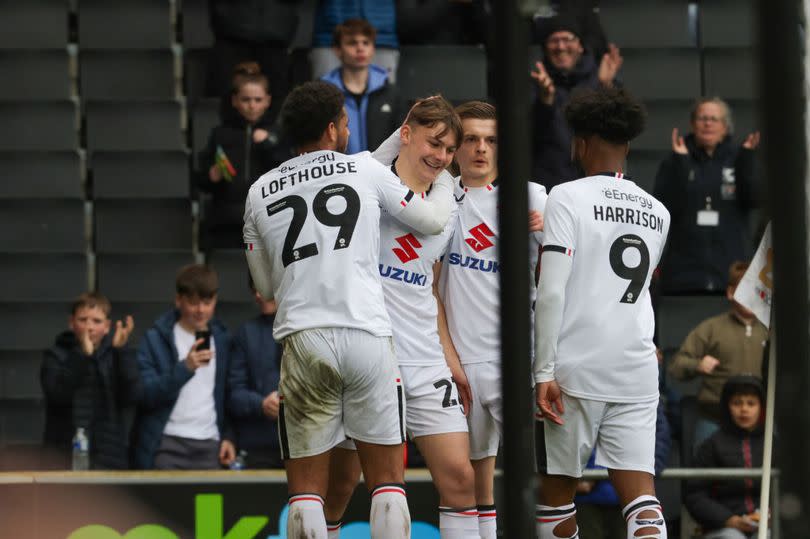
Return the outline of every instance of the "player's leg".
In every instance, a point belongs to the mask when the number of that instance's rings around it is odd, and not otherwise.
[[[360,464],[355,445],[351,440],[347,440],[333,449],[331,454],[328,487],[324,509],[327,525],[328,539],[336,539],[340,537],[343,516],[359,480],[361,471]]]
[[[285,460],[285,467],[287,475],[289,499],[289,512],[287,530],[287,537],[306,537],[316,539],[328,539],[324,508],[324,498],[327,489],[329,468],[329,452],[318,455],[300,458],[293,458]]]
[[[497,535],[497,511],[494,498],[494,475],[496,456],[470,460],[474,471],[475,483],[475,494],[476,504],[479,514],[479,532],[481,539],[494,539]]]

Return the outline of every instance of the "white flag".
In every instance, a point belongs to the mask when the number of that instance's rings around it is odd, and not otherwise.
[[[756,317],[767,327],[769,327],[773,287],[773,253],[771,233],[771,224],[769,223],[766,228],[759,246],[749,267],[739,284],[734,294],[734,300],[753,312]]]

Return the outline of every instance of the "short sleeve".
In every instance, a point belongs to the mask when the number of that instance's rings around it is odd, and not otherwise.
[[[253,214],[250,194],[248,195],[245,206],[243,233],[243,239],[245,244],[245,248],[249,250],[255,250],[261,248],[260,237]]]
[[[577,220],[572,202],[568,193],[558,187],[549,195],[545,206],[544,225],[544,251],[558,251],[572,256],[577,247],[576,242],[576,236]]]

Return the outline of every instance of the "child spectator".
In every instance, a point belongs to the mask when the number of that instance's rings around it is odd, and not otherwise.
[[[395,87],[390,83],[385,69],[371,63],[375,53],[374,42],[377,30],[366,21],[361,19],[350,19],[339,25],[334,29],[333,44],[334,52],[341,62],[341,66],[324,75],[322,79],[340,88],[345,95],[345,106],[349,119],[350,136],[345,154],[353,154],[375,148],[381,144],[401,123]]]
[[[239,248],[242,244],[242,227],[245,201],[249,187],[257,178],[290,157],[288,149],[286,153],[275,129],[269,125],[267,114],[271,101],[269,84],[256,62],[245,62],[235,66],[228,114],[223,114],[223,123],[212,130],[207,145],[200,155],[198,185],[201,190],[210,193],[212,199],[203,223],[206,247],[211,248]]]
[[[721,418],[725,412],[720,405],[720,398],[723,385],[731,376],[746,373],[761,375],[764,346],[768,337],[766,328],[751,312],[733,299],[733,295],[749,264],[737,261],[729,269],[726,295],[731,305],[730,310],[725,313],[705,320],[689,333],[680,349],[673,357],[668,369],[670,375],[679,380],[689,380],[700,376],[701,382],[697,398],[698,404],[698,417],[695,429],[695,448],[717,429]]]
[[[232,418],[238,450],[247,452],[246,468],[283,468],[280,452],[277,425],[280,402],[278,389],[282,348],[273,338],[272,333],[276,304],[274,300],[265,300],[255,289],[253,282],[249,277],[250,288],[260,311],[260,315],[244,323],[236,332],[233,337],[227,384],[227,409]]]
[[[175,308],[160,316],[146,333],[139,346],[138,358],[143,384],[143,394],[136,419],[134,457],[136,467],[142,469],[216,469],[233,461],[235,457],[233,438],[226,432],[225,385],[231,339],[224,326],[213,318],[217,301],[218,279],[216,272],[207,266],[192,264],[179,269],[176,281]]]
[[[694,458],[693,467],[718,468],[757,468],[762,466],[764,441],[763,431],[764,399],[763,388],[759,377],[748,375],[731,377],[723,387],[721,405],[723,416],[721,428],[700,446]],[[750,539],[760,523],[758,504],[760,497],[760,479],[741,479],[737,480],[691,480],[687,482],[685,504],[690,513],[704,531],[703,539]]]
[[[134,326],[132,317],[127,315],[125,324],[118,320],[111,338],[110,303],[102,294],[91,292],[80,295],[72,304],[68,330],[61,333],[56,337],[54,345],[45,352],[41,370],[41,383],[46,402],[46,416],[44,443],[66,457],[70,454],[73,437],[77,428],[84,428],[89,440],[90,468],[95,469],[128,469],[128,432],[125,424],[126,411],[136,401],[140,387],[138,367],[134,351],[126,345]]]

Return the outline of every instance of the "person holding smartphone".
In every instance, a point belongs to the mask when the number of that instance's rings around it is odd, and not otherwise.
[[[138,357],[143,386],[143,391],[135,423],[134,466],[143,469],[216,469],[233,461],[235,457],[233,438],[227,425],[225,410],[225,383],[231,338],[224,325],[213,318],[217,301],[218,279],[216,272],[208,266],[193,264],[179,269],[176,282],[175,308],[163,314],[146,333],[139,346]]]

